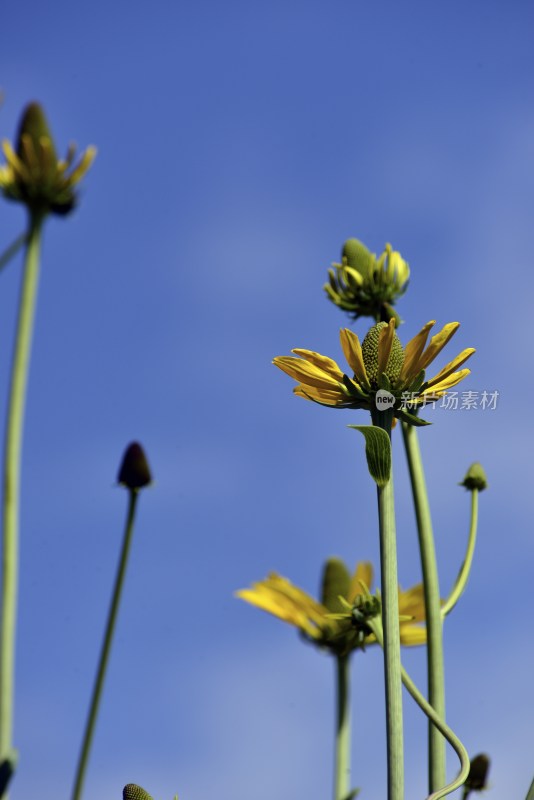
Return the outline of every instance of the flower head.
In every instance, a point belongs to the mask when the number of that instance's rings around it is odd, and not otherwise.
[[[77,199],[75,188],[89,168],[96,154],[96,148],[88,147],[75,166],[75,147],[70,145],[65,160],[58,160],[53,140],[43,110],[39,104],[34,102],[26,107],[21,121],[15,150],[7,140],[3,140],[3,149],[6,159],[6,164],[0,168],[0,187],[8,199],[24,203],[34,213],[45,214],[50,212],[61,215],[68,214],[74,207]]]
[[[247,602],[298,628],[309,641],[336,654],[343,654],[376,642],[375,636],[365,624],[362,610],[357,614],[347,612],[347,608],[364,609],[366,613],[376,613],[380,606],[368,601],[373,578],[373,568],[369,562],[360,562],[351,576],[344,563],[338,559],[329,559],[324,566],[321,602],[316,600],[303,590],[295,586],[287,579],[273,572],[264,580],[253,584],[251,588],[238,591],[236,595]],[[425,619],[423,587],[419,584],[406,591],[399,590],[400,643],[409,646],[426,643],[426,629],[419,624]]]
[[[352,377],[343,372],[335,361],[316,352],[303,349],[293,349],[294,357],[276,357],[272,362],[299,383],[294,390],[294,394],[324,405],[336,408],[368,409],[373,414],[380,405],[380,401],[385,398],[394,416],[415,425],[427,424],[413,413],[426,403],[435,401],[469,374],[469,369],[458,369],[475,351],[473,347],[464,350],[428,381],[425,376],[426,369],[441,351],[459,327],[459,322],[448,323],[427,342],[429,333],[436,321],[431,321],[403,348],[395,331],[395,322],[392,318],[389,323],[381,322],[372,327],[361,344],[357,335],[348,329],[342,329],[340,333],[341,346],[352,373]]]
[[[406,291],[410,272],[408,264],[397,251],[393,251],[391,245],[387,243],[384,251],[379,258],[368,250],[363,243],[356,239],[349,239],[344,244],[341,263],[334,263],[328,273],[329,281],[323,286],[328,298],[341,309],[349,312],[353,319],[363,316],[369,316],[378,321],[388,321],[393,317],[397,324],[401,321],[393,307],[397,299]]]

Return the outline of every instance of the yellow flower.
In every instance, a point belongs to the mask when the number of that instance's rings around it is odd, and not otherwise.
[[[366,626],[360,627],[356,626],[350,614],[346,612],[346,604],[356,604],[367,589],[371,590],[373,579],[373,566],[368,562],[359,562],[351,576],[345,565],[339,559],[329,559],[326,563],[323,576],[322,603],[316,600],[303,590],[295,586],[287,579],[273,572],[264,580],[253,584],[251,588],[237,591],[236,596],[294,626],[310,641],[335,653],[344,653],[376,642],[376,638]],[[399,612],[401,644],[408,646],[424,644],[426,640],[426,628],[419,624],[425,620],[423,586],[419,584],[406,591],[399,590]]]
[[[425,370],[441,351],[459,327],[459,322],[448,323],[426,343],[435,321],[431,321],[403,348],[395,331],[395,322],[392,318],[389,323],[381,322],[372,327],[361,344],[357,335],[348,329],[342,329],[340,333],[341,345],[346,359],[353,373],[352,377],[344,373],[335,361],[314,351],[299,348],[292,351],[297,357],[276,357],[272,362],[299,383],[293,392],[297,395],[329,407],[367,409],[373,413],[381,404],[376,402],[378,392],[380,401],[387,400],[394,416],[415,425],[427,424],[408,409],[417,410],[426,403],[435,401],[469,374],[469,369],[458,369],[475,351],[473,347],[464,350],[429,380],[425,380]]]
[[[390,244],[386,244],[385,250],[379,258],[368,250],[363,243],[356,239],[349,239],[344,244],[341,263],[334,263],[328,272],[329,282],[323,285],[329,299],[340,308],[350,313],[354,320],[361,316],[370,316],[379,321],[387,321],[394,317],[398,326],[400,320],[392,305],[406,290],[410,272],[408,264],[397,251],[393,251]]]
[[[96,154],[96,148],[88,147],[75,166],[75,146],[70,146],[65,160],[58,160],[56,154],[53,140],[43,110],[38,103],[30,103],[25,110],[20,124],[16,152],[8,141],[4,140],[2,144],[7,163],[0,167],[0,187],[8,199],[24,203],[32,213],[45,214],[50,212],[61,215],[67,214],[74,208],[77,198],[75,188],[89,168]]]

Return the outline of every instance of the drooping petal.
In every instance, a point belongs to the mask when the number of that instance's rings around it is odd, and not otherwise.
[[[351,601],[358,595],[363,593],[364,589],[364,585],[370,591],[371,591],[373,579],[373,568],[371,562],[359,562],[351,579],[348,596],[348,600]]]
[[[283,621],[293,625],[314,638],[320,637],[320,631],[295,604],[275,592],[269,592],[259,587],[251,589],[237,591],[236,595],[250,604],[263,610]]]
[[[422,370],[419,366],[419,360],[425,347],[429,332],[434,325],[436,321],[429,321],[414,338],[410,340],[404,349],[405,353],[405,358],[400,375],[400,381],[404,384],[409,383]]]
[[[427,382],[427,389],[440,383],[448,377],[454,372],[475,352],[475,348],[467,348],[460,353],[457,357],[450,362],[433,378]]]
[[[294,394],[305,399],[326,405],[335,407],[344,404],[349,404],[350,400],[344,392],[340,390],[331,390],[316,388],[308,385],[300,384],[293,389]]]
[[[291,377],[307,386],[312,386],[321,389],[333,390],[339,387],[339,382],[328,373],[303,358],[285,357],[276,357],[273,361],[274,364]]]
[[[460,322],[453,322],[445,325],[441,331],[432,337],[428,346],[419,359],[418,368],[417,373],[422,369],[426,369],[429,364],[433,361],[445,346],[460,326]]]
[[[360,342],[358,336],[349,329],[344,328],[340,332],[340,342],[347,362],[353,371],[355,377],[358,382],[365,387],[369,387],[369,383],[364,364]]]
[[[316,352],[300,348],[294,348],[292,352],[317,367],[317,368],[330,375],[338,381],[341,381],[343,377],[343,373],[337,363],[337,362],[330,358]]]

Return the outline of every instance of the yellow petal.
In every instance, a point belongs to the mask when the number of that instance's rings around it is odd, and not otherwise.
[[[400,381],[404,384],[410,382],[420,371],[419,360],[425,347],[429,332],[434,325],[436,321],[429,321],[415,337],[410,340],[404,349],[405,354],[405,358],[400,375]]]
[[[448,377],[455,371],[475,352],[475,348],[467,348],[461,352],[458,356],[446,365],[435,377],[428,381],[427,388],[430,388],[444,380]]]
[[[388,326],[382,328],[379,335],[378,348],[378,379],[386,369],[392,346],[395,333],[395,321],[393,317],[389,322]]]
[[[421,397],[427,397],[430,395],[438,394],[438,396],[444,393],[448,389],[456,385],[463,380],[466,376],[470,374],[471,370],[467,368],[453,373],[442,380],[439,383],[432,385],[432,387],[422,393]]]
[[[423,584],[421,583],[403,592],[399,587],[399,615],[406,615],[410,617],[412,621],[424,621],[425,617],[425,605]]]
[[[340,341],[346,359],[353,372],[356,379],[361,385],[369,387],[369,383],[364,365],[361,347],[358,336],[348,329],[342,329],[340,332]]]
[[[321,369],[304,359],[291,357],[276,357],[273,361],[274,364],[291,377],[307,386],[311,386],[322,389],[331,389],[339,388],[339,382]]]
[[[400,624],[400,640],[402,645],[407,646],[415,646],[425,644],[427,639],[426,630],[424,627],[415,625],[408,623]]]
[[[292,390],[294,394],[305,399],[335,407],[341,405],[347,401],[347,396],[341,391],[320,389],[310,386],[300,384]]]
[[[89,169],[97,154],[97,149],[93,146],[89,146],[78,164],[68,177],[66,181],[69,187],[71,187],[77,184]]]
[[[373,578],[373,565],[369,562],[358,562],[356,569],[351,579],[348,595],[348,600],[351,601],[359,594],[363,594],[364,591],[363,584],[370,592],[372,588]]]
[[[299,348],[296,348],[291,351],[324,372],[330,375],[338,381],[342,381],[343,377],[343,373],[337,363],[332,359],[317,352]]]
[[[421,369],[426,369],[428,365],[432,362],[454,334],[461,324],[458,322],[453,322],[445,325],[441,331],[432,337],[428,346],[419,359],[417,374]]]

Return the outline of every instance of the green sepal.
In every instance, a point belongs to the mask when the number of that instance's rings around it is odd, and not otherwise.
[[[419,392],[420,391],[425,379],[425,370],[421,370],[408,387],[408,391],[411,393]]]
[[[427,421],[426,421],[418,416],[407,411],[403,409],[395,410],[395,416],[403,422],[412,425],[416,427],[421,427],[433,424]]]
[[[354,800],[360,792],[360,788],[355,788],[350,791],[343,800]]]
[[[386,373],[382,371],[382,373],[379,377],[379,388],[387,391],[391,393],[391,383]]]
[[[357,430],[362,433],[365,439],[365,450],[369,472],[371,476],[381,489],[389,482],[391,475],[391,444],[390,439],[386,431],[375,425],[365,426],[348,425],[348,427]]]
[[[331,612],[337,613],[343,610],[343,605],[340,601],[340,597],[347,597],[349,591],[351,580],[350,574],[346,566],[342,560],[335,557],[331,557],[325,563],[323,570],[321,593],[321,603]]]
[[[367,401],[368,397],[348,376],[344,374],[342,380],[343,384],[351,396],[356,397],[360,400]]]

